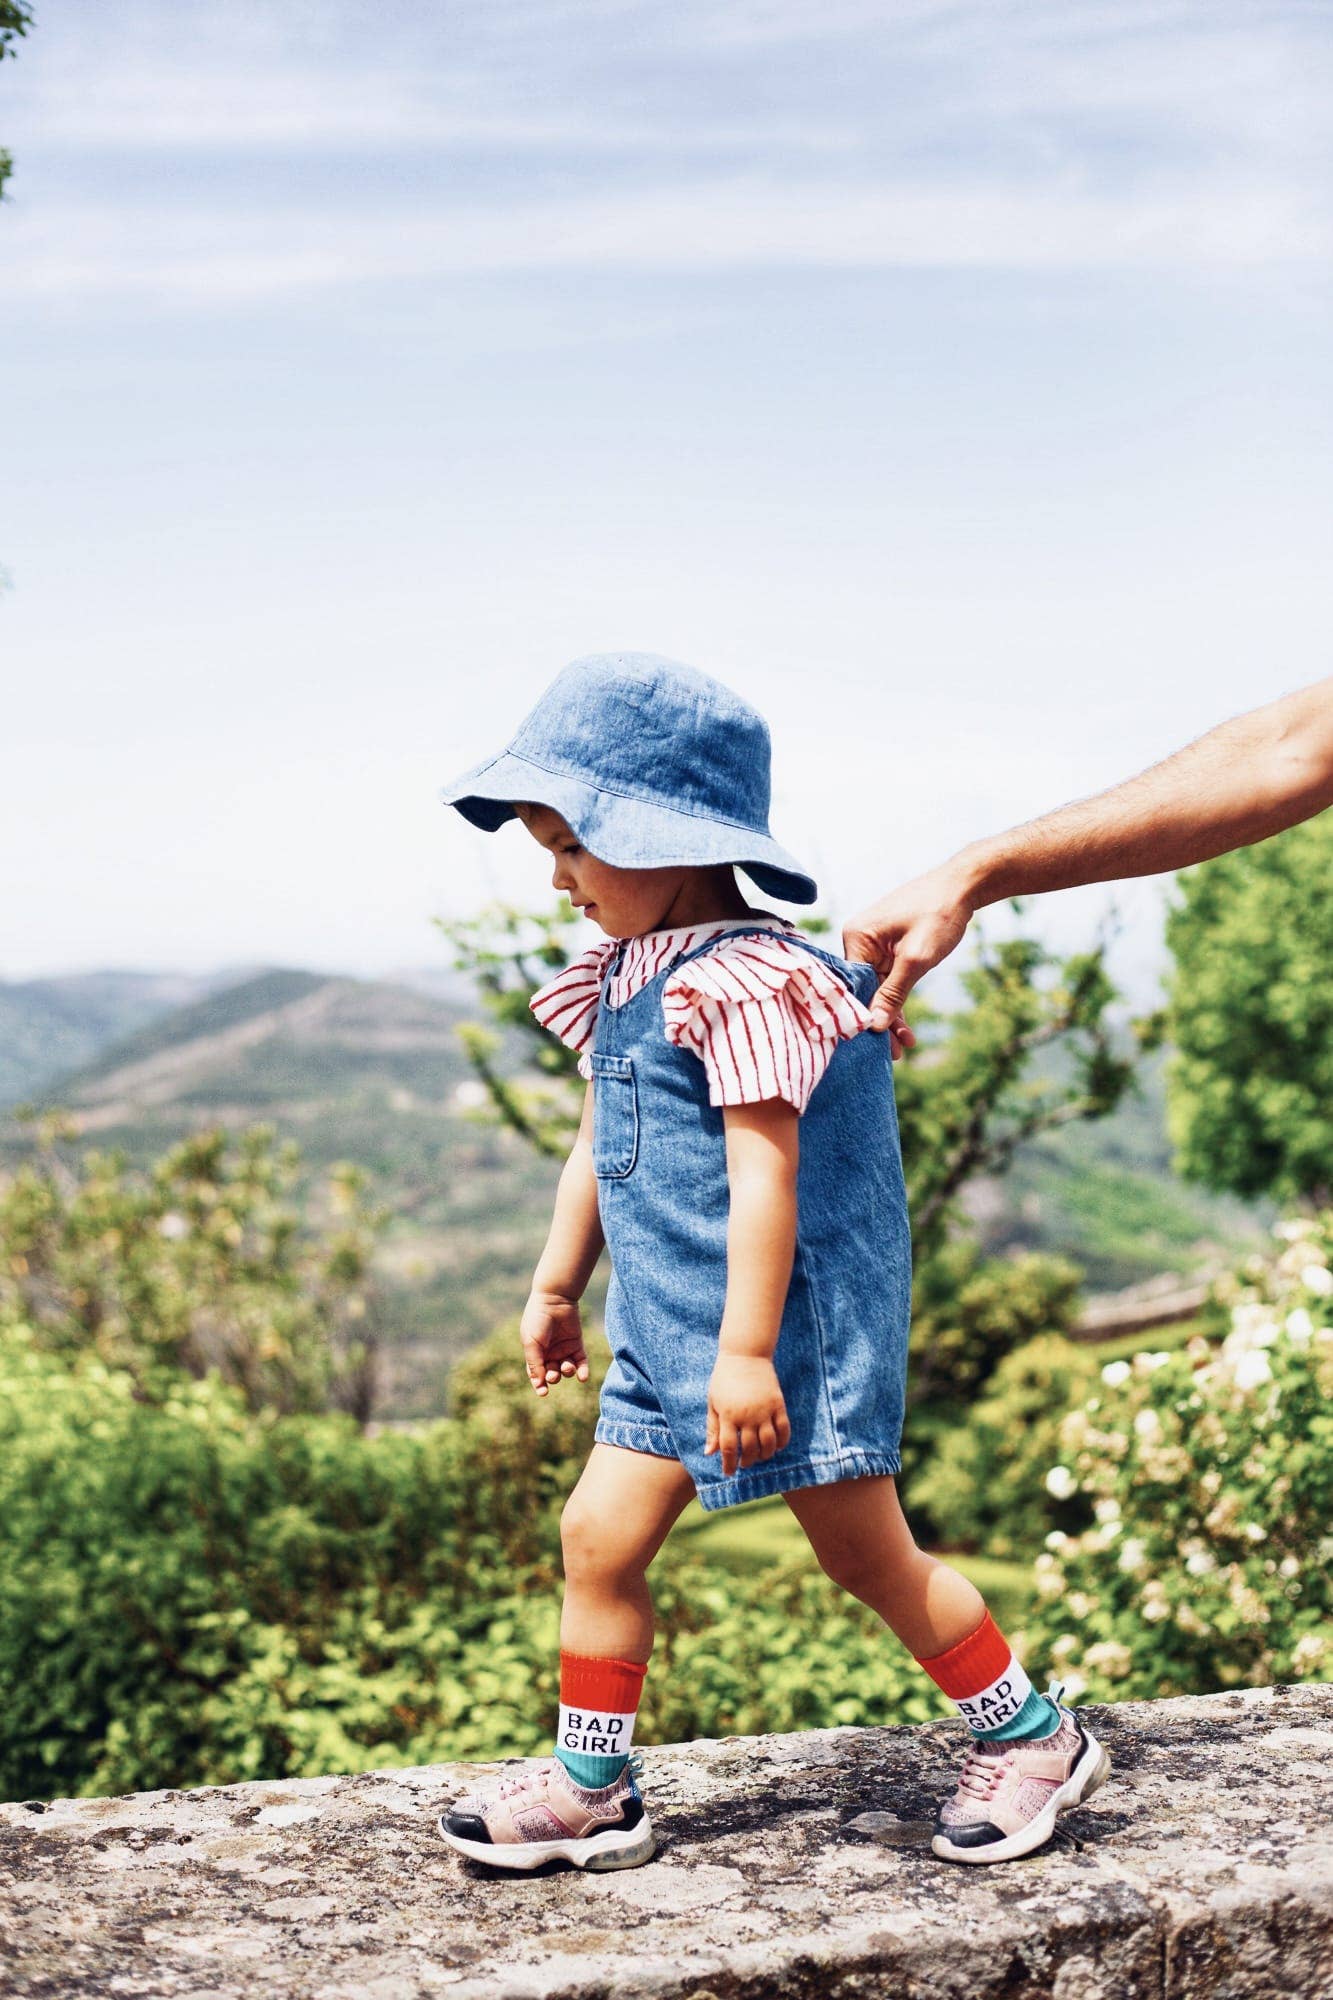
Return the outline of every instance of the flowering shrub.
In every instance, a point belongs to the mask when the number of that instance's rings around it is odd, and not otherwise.
[[[1142,1698],[1333,1676],[1333,1210],[1320,1217],[1278,1225],[1282,1249],[1271,1264],[1255,1258],[1221,1289],[1231,1325],[1218,1346],[1197,1339],[1179,1354],[1144,1353],[1103,1367],[1099,1391],[1061,1427],[1061,1461],[1047,1473],[1047,1489],[1059,1499],[1082,1493],[1092,1501],[1094,1524],[1078,1537],[1052,1532],[1036,1569],[1041,1602],[1032,1629],[1077,1697]]]

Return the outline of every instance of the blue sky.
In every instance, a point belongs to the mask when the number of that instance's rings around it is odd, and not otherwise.
[[[0,837],[6,856],[0,977],[99,964],[200,966],[267,960],[375,971],[439,957],[430,914],[542,891],[541,863],[519,829],[481,837],[434,803],[439,782],[497,745],[564,660],[625,645],[677,655],[727,677],[768,713],[775,734],[775,831],[821,874],[836,915],[978,834],[1115,781],[1222,718],[1328,671],[1333,308],[1333,36],[1322,4],[1157,4],[542,0],[116,7],[64,0],[0,71],[0,134],[18,163],[0,225],[3,348]],[[1142,996],[1157,964],[1162,884],[1124,890],[1120,972]],[[1044,900],[1032,916],[1055,943],[1085,940],[1109,899],[1098,889]]]

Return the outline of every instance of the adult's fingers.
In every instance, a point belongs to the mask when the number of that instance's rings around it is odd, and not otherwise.
[[[882,981],[870,1003],[871,1027],[877,1031],[889,1030],[904,1046],[914,1046],[916,1037],[903,1017],[903,1006],[913,987],[930,967],[931,961],[918,957],[908,957],[901,950],[894,954],[888,974]]]

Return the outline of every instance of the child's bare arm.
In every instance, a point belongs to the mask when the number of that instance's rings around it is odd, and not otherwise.
[[[546,1243],[534,1274],[530,1296],[519,1326],[527,1370],[537,1395],[547,1395],[550,1386],[571,1375],[584,1382],[589,1374],[578,1305],[604,1247],[592,1158],[593,1085],[587,1085],[579,1131],[561,1174]]]
[[[796,1236],[796,1189],[799,1148],[799,1114],[781,1099],[724,1109],[724,1120],[730,1196],[726,1296],[717,1361],[710,1380],[706,1452],[720,1452],[724,1476],[774,1455],[790,1438],[790,1427],[773,1360],[792,1271]]]

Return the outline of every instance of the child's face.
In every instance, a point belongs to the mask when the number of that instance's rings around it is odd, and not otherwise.
[[[549,807],[519,803],[514,810],[535,839],[554,856],[552,884],[588,915],[607,935],[619,938],[643,934],[664,924],[690,870],[682,867],[631,869],[617,867],[596,858],[583,847],[562,816]]]

